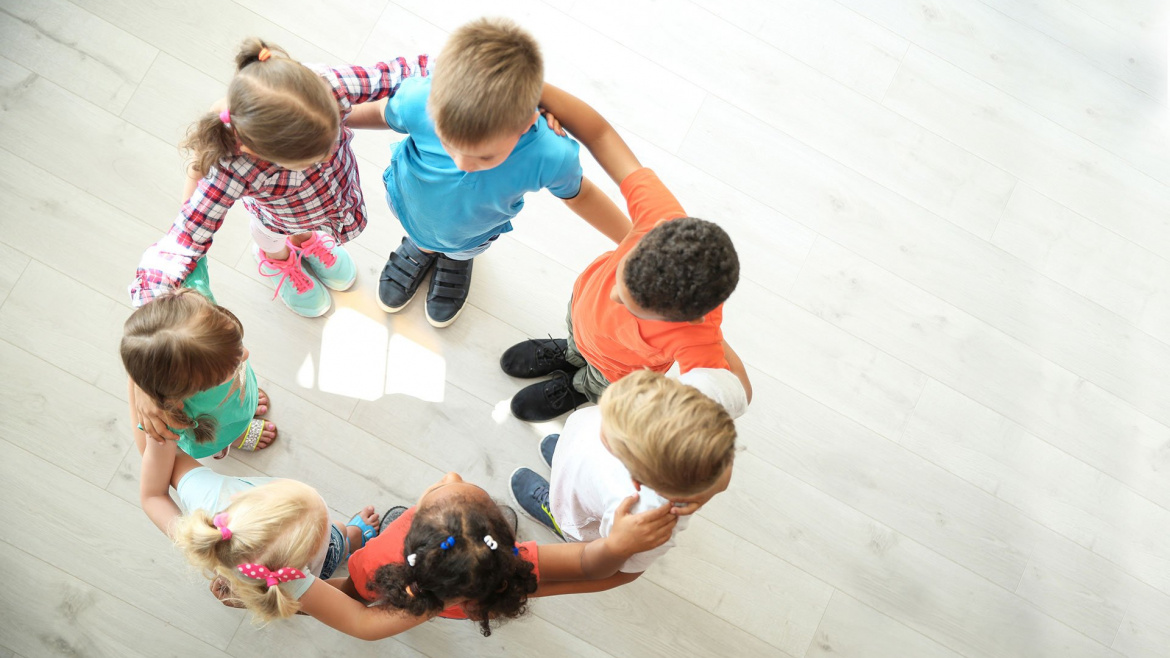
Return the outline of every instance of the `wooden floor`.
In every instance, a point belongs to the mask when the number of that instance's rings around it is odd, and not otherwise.
[[[1170,655],[1170,114],[1167,108],[1167,3],[1156,0],[442,0],[198,0],[0,0],[0,563],[9,582],[0,595],[0,656],[731,656],[1034,657]],[[530,615],[483,640],[470,624],[438,620],[391,640],[366,645],[303,617],[261,629],[219,603],[141,513],[117,342],[130,307],[126,290],[139,255],[173,221],[183,180],[177,144],[187,124],[224,92],[235,47],[244,35],[262,35],[306,62],[353,63],[439,50],[449,30],[480,14],[512,16],[545,46],[548,78],[599,107],[695,215],[719,221],[737,241],[744,277],[726,309],[725,334],[749,365],[756,398],[739,425],[741,447],[731,488],[701,512],[674,550],[631,586],[607,593],[533,602]],[[451,329],[429,328],[418,304],[389,317],[374,304],[377,274],[402,232],[385,205],[380,178],[394,135],[368,132],[356,142],[372,222],[351,250],[362,271],[327,319],[301,320],[277,302],[251,260],[244,210],[232,210],[211,251],[211,277],[219,301],[243,318],[255,369],[271,395],[282,438],[273,449],[216,463],[216,469],[298,478],[319,488],[338,517],[412,500],[444,471],[456,470],[504,500],[511,470],[538,464],[537,439],[558,424],[528,425],[509,416],[506,401],[521,384],[498,371],[500,351],[526,336],[560,335],[572,280],[607,243],[548,194],[532,196],[512,232],[478,260],[470,307]],[[552,542],[545,530],[524,520],[523,536]],[[616,196],[616,189],[589,160],[586,173]]]

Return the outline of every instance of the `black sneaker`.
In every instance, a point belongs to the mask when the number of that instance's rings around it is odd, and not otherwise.
[[[551,530],[559,537],[564,539],[563,534],[559,528],[549,508],[549,484],[542,476],[525,467],[519,467],[512,473],[510,490],[513,499],[517,506],[529,516]]]
[[[551,469],[555,450],[559,439],[559,434],[550,434],[542,439],[539,445],[541,456],[545,462]]]
[[[389,509],[381,518],[378,530],[379,536],[390,525],[404,513],[408,508],[404,506],[396,506]]]
[[[519,419],[531,422],[540,422],[550,420],[570,411],[588,401],[588,397],[572,388],[570,375],[563,371],[553,372],[553,378],[527,386],[515,394],[511,401],[511,412]]]
[[[431,280],[426,302],[426,318],[433,327],[442,328],[453,323],[463,310],[470,288],[473,260],[455,260],[440,254]]]
[[[546,376],[556,370],[572,371],[577,368],[566,360],[567,339],[531,339],[515,345],[506,350],[499,361],[503,371],[510,376],[520,378],[533,378]]]
[[[508,505],[497,504],[500,511],[509,527],[511,527],[514,533],[518,533],[518,517],[514,509]]]
[[[401,310],[411,301],[425,276],[435,263],[438,254],[422,252],[409,238],[404,237],[401,244],[390,256],[381,274],[378,295],[379,306],[388,313],[395,313]]]

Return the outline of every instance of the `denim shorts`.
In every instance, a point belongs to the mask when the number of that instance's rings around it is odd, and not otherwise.
[[[334,572],[341,563],[346,554],[346,538],[342,531],[336,525],[331,523],[331,532],[329,544],[320,574],[320,579],[327,579],[331,578]]]

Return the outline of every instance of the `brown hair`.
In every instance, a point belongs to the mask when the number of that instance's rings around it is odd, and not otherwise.
[[[269,161],[300,162],[327,155],[337,141],[340,127],[340,114],[337,103],[329,87],[319,75],[288,56],[281,47],[253,38],[244,40],[236,57],[237,71],[228,88],[227,99],[230,125],[223,123],[216,112],[207,112],[190,127],[182,146],[193,152],[192,170],[204,177],[220,160],[236,154],[237,143],[246,146],[260,157]],[[260,53],[266,48],[272,55],[261,62]]]
[[[236,568],[243,563],[261,564],[274,571],[287,566],[302,570],[311,562],[328,536],[330,524],[327,511],[316,491],[307,485],[293,480],[279,480],[238,493],[223,513],[227,514],[227,526],[232,535],[227,540],[213,522],[214,516],[206,510],[196,510],[176,521],[173,532],[174,540],[191,564],[202,569],[209,578],[224,577],[230,584],[233,596],[263,622],[290,617],[300,609],[300,603],[276,586],[269,588],[265,580],[245,577]]]
[[[184,411],[183,402],[194,394],[222,384],[238,370],[243,352],[243,327],[230,311],[214,304],[192,289],[184,288],[156,298],[135,311],[125,322],[120,348],[123,363],[130,377],[167,415],[167,424],[174,428],[193,428],[197,443],[214,441],[216,434],[216,420],[206,414],[192,420]]]
[[[519,132],[530,122],[539,102],[543,84],[543,63],[538,44],[532,36],[510,20],[481,18],[461,26],[451,36],[444,47],[433,74],[428,107],[442,140],[461,145],[473,145],[514,131]]]
[[[668,321],[683,322],[700,319],[727,300],[738,284],[739,264],[737,253],[727,233],[715,223],[692,217],[684,217],[660,223],[647,233],[628,255],[623,272],[623,280],[633,300],[646,310],[659,314]]]
[[[608,387],[599,402],[603,433],[610,449],[635,479],[664,495],[692,495],[711,488],[733,461],[736,436],[734,422],[722,405],[692,387],[653,371],[641,370],[627,375]]]

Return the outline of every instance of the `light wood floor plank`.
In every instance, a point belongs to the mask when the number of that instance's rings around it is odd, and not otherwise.
[[[805,658],[822,658],[840,656],[851,658],[958,658],[962,655],[951,650],[882,614],[877,610],[839,591],[835,591],[811,645],[805,654]]]

